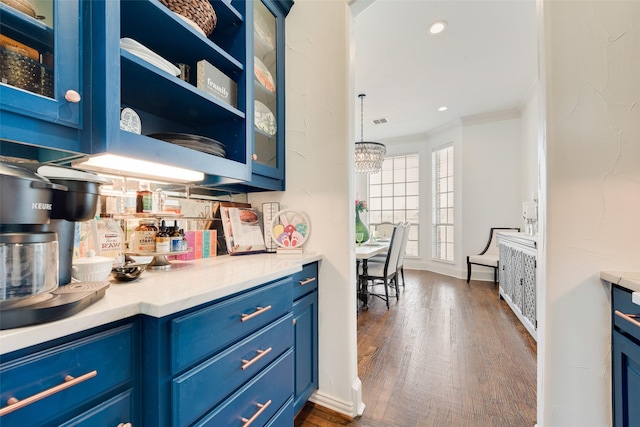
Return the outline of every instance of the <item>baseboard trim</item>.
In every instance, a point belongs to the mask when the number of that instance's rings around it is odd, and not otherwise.
[[[327,394],[320,390],[316,390],[308,400],[314,403],[334,411],[348,416],[352,418],[362,415],[365,408],[365,406],[362,400],[362,384],[359,377],[352,387],[352,394],[353,400],[349,402],[331,395]]]

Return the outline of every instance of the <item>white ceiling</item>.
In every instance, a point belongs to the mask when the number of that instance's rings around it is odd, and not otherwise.
[[[364,140],[373,141],[427,132],[459,118],[503,111],[519,107],[528,95],[537,77],[537,41],[535,0],[356,0],[351,4],[355,17],[355,78],[356,94],[364,93]],[[438,20],[447,20],[448,26],[444,33],[436,36],[427,34],[427,25]],[[356,140],[360,140],[360,101],[357,96],[354,102],[357,121]],[[387,124],[373,125],[372,119],[388,118]],[[439,106],[448,106],[448,111],[437,112]]]

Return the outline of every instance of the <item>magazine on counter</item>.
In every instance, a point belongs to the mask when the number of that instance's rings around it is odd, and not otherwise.
[[[266,251],[259,212],[254,208],[232,207],[224,207],[220,206],[220,211],[227,249],[230,255],[234,255],[264,252]]]

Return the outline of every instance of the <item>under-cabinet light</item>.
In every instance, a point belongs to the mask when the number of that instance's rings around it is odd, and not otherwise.
[[[76,167],[103,173],[128,174],[128,176],[146,179],[160,178],[171,181],[185,183],[202,181],[205,175],[201,172],[166,165],[147,161],[130,158],[111,154],[101,154],[73,164]]]
[[[447,22],[445,21],[437,21],[428,26],[428,30],[429,34],[434,35],[436,35],[442,33],[447,27]]]

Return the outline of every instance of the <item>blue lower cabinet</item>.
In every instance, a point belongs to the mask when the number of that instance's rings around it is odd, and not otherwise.
[[[115,427],[120,425],[129,423],[135,425],[133,420],[134,406],[134,400],[132,396],[132,390],[128,390],[107,401],[76,417],[70,421],[62,424],[60,427],[86,427],[109,426]]]
[[[249,380],[290,348],[293,340],[292,315],[291,313],[242,341],[173,380],[172,392],[174,405],[174,426],[188,426],[210,410],[229,394],[229,390],[235,390]],[[212,388],[212,378],[215,384]]]
[[[135,322],[85,336],[48,347],[40,345],[36,351],[11,360],[11,355],[3,355],[3,362],[0,366],[0,402],[2,402],[0,423],[2,427],[19,427],[59,425],[99,425],[85,420],[117,419],[121,422],[134,422],[135,407],[138,403],[131,397],[137,382],[138,341]],[[103,403],[128,389],[123,402],[118,399],[112,405]],[[16,401],[15,406],[5,404],[10,401]],[[29,402],[25,406],[19,407],[22,403]]]
[[[296,414],[304,405],[311,395],[318,387],[318,301],[317,292],[312,292],[294,303],[294,339],[295,361],[295,379],[294,410]]]
[[[240,425],[251,422],[252,427],[265,426],[268,422],[291,397],[293,392],[293,351],[289,350],[252,380],[240,389],[194,426],[201,427],[214,427]]]
[[[631,339],[614,329],[613,334],[613,384],[614,406],[614,427],[633,427],[640,426],[640,342]]]
[[[272,418],[265,427],[289,427],[294,425],[294,421],[295,415],[293,407],[293,398],[290,398],[285,404]]]

